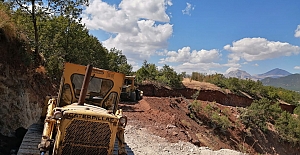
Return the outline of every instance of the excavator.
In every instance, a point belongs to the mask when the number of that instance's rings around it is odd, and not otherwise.
[[[120,155],[133,154],[125,143],[124,132],[127,122],[127,117],[123,115],[123,110],[118,108],[119,98],[125,75],[124,74],[101,69],[92,67],[91,65],[86,66],[70,63],[65,63],[63,75],[61,81],[59,92],[57,97],[47,97],[45,101],[46,104],[43,109],[42,114],[43,121],[30,126],[23,140],[19,149],[18,154],[22,155],[35,154],[43,155],[47,154],[52,155],[107,155],[118,154]]]

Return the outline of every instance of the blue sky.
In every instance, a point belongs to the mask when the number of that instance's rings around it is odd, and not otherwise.
[[[133,65],[133,70],[137,70],[142,64],[144,60],[155,64],[160,68],[165,64],[169,65],[179,73],[184,71],[188,73],[195,72],[206,73],[211,74],[216,73],[224,73],[237,69],[244,70],[252,75],[264,73],[272,69],[277,68],[283,69],[292,73],[300,73],[300,0],[265,0],[261,1],[243,0],[129,0],[91,0],[89,6],[85,8],[82,16],[84,22],[92,35],[96,36],[103,45],[109,49],[114,47],[122,51],[128,59],[128,62]]]

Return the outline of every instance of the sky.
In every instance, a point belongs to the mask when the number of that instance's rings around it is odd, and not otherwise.
[[[173,68],[178,73],[185,72],[189,74],[195,72],[211,74],[218,73],[225,74],[231,71],[238,69],[246,71],[252,75],[261,74],[276,68],[283,69],[291,73],[300,73],[300,1],[298,0],[223,0],[178,0],[90,0],[90,5],[84,8],[82,20],[93,36],[97,37],[104,47],[108,49],[115,48],[122,51],[135,71],[139,69],[145,60],[149,63],[155,64],[159,69],[166,64]]]

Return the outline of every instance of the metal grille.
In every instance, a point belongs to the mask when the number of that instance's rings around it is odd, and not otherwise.
[[[63,146],[62,154],[82,155],[87,154],[99,155],[106,154],[109,147],[110,139],[111,135],[111,131],[108,123],[93,122],[80,120],[73,120],[70,125],[66,128],[66,135],[64,139],[62,144]]]
[[[76,146],[68,144],[63,148],[62,155],[107,155],[108,153],[106,148],[87,147],[83,146]]]

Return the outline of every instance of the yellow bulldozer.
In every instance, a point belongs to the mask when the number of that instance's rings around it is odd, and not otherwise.
[[[43,108],[42,116],[45,118],[43,122],[31,126],[25,136],[19,150],[18,154],[35,154],[38,147],[38,154],[67,155],[96,155],[127,154],[126,145],[124,138],[124,130],[127,123],[127,117],[123,115],[122,109],[117,108],[125,75],[124,74],[96,68],[93,68],[91,65],[85,66],[69,63],[65,63],[63,76],[62,77],[59,92],[57,97],[48,97],[45,102],[48,104]],[[35,140],[39,138],[39,145],[32,146]],[[38,132],[42,133],[41,137],[35,136]]]
[[[124,83],[122,87],[121,95],[120,97],[121,101],[130,101],[135,102],[142,99],[143,95],[143,91],[139,90],[135,84],[135,76],[125,76]]]

